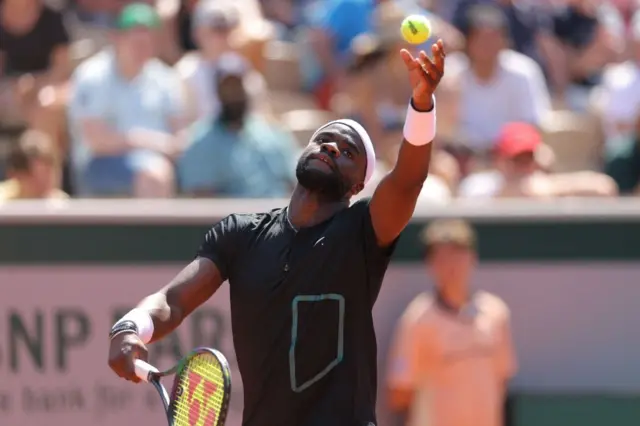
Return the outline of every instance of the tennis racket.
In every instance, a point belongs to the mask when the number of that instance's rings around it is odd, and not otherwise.
[[[152,384],[160,395],[166,415],[169,426],[224,426],[229,404],[231,389],[231,374],[227,360],[219,351],[207,348],[197,348],[178,362],[174,367],[162,372],[144,361],[137,359],[134,364],[136,376],[142,380]],[[160,378],[175,374],[172,390],[170,394],[160,382]]]

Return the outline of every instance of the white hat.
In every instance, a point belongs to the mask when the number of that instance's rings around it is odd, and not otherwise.
[[[228,2],[217,0],[200,0],[195,7],[193,14],[193,27],[206,27],[220,29],[234,29],[239,23],[239,14],[237,8],[232,4]]]

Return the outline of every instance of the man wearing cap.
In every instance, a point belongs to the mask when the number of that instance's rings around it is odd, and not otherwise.
[[[228,2],[222,2],[215,0],[202,0],[197,3],[193,12],[192,22],[194,38],[198,47],[198,51],[187,52],[176,64],[175,68],[188,89],[188,107],[191,118],[201,119],[215,117],[220,111],[220,102],[215,84],[216,78],[215,74],[217,63],[223,55],[227,56],[234,51],[230,43],[230,37],[232,33],[239,25],[239,13],[235,4]],[[248,92],[254,100],[259,97],[266,96],[266,84],[261,75],[252,69],[247,69],[244,77]],[[241,53],[234,52],[238,57]]]
[[[553,159],[553,153],[549,147],[544,145],[539,131],[529,123],[507,123],[502,129],[495,147],[495,169],[471,174],[461,182],[457,192],[459,197],[477,199],[499,197],[522,197],[543,198],[569,196],[615,196],[618,192],[614,181],[604,174],[590,171],[584,171],[565,173],[549,173]]]
[[[102,196],[166,197],[172,195],[174,182],[171,159],[181,147],[175,135],[184,126],[182,85],[176,73],[156,58],[154,47],[154,32],[159,24],[159,18],[154,9],[146,4],[134,3],[125,7],[119,16],[111,38],[112,45],[81,64],[74,74],[70,118],[74,145],[72,151],[77,190],[81,195]]]
[[[372,310],[397,239],[412,216],[419,193],[428,173],[432,141],[435,134],[435,103],[433,94],[444,72],[444,48],[441,40],[432,46],[433,61],[423,51],[416,59],[406,50],[400,50],[413,90],[404,128],[404,137],[395,167],[378,185],[374,195],[351,204],[350,199],[362,190],[373,174],[376,158],[372,142],[363,126],[352,120],[338,120],[319,127],[300,156],[296,169],[297,184],[286,207],[255,214],[233,214],[224,218],[208,231],[195,259],[165,287],[148,297],[113,326],[110,335],[109,365],[121,378],[138,382],[133,366],[134,359],[148,357],[145,344],[162,338],[175,329],[183,319],[213,295],[224,281],[229,280],[234,344],[244,388],[243,426],[376,426],[377,351],[372,315]]]
[[[509,309],[499,297],[483,291],[473,291],[470,287],[470,278],[477,261],[475,248],[476,238],[473,230],[466,222],[459,220],[436,220],[421,233],[425,251],[425,262],[431,271],[435,284],[434,294],[422,293],[414,299],[401,317],[392,347],[387,382],[389,401],[392,408],[407,415],[407,426],[501,426],[503,422],[503,406],[507,382],[516,373],[516,362],[511,339]]]

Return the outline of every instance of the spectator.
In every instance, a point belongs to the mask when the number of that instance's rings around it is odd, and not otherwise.
[[[107,196],[166,197],[174,193],[174,175],[171,159],[180,150],[180,143],[175,134],[184,126],[181,83],[176,73],[154,57],[152,29],[156,28],[159,22],[156,12],[149,5],[134,3],[123,9],[117,22],[117,29],[113,35],[113,45],[83,63],[77,70],[74,77],[75,88],[70,114],[72,127],[75,132],[74,160],[78,189],[82,195]]]
[[[508,49],[507,21],[501,10],[492,6],[480,5],[468,9],[467,22],[464,28],[467,38],[466,55],[453,54],[448,58],[447,69],[438,100],[440,104],[439,109],[448,111],[441,120],[445,128],[456,129],[452,137],[454,142],[462,144],[477,155],[484,156],[490,152],[503,125],[512,121],[523,121],[538,126],[550,108],[550,100],[541,69],[532,59]]]
[[[542,166],[541,156],[549,149],[543,145],[540,135],[534,127],[525,123],[511,123],[504,126],[496,148],[495,169],[472,174],[464,179],[461,183],[457,194],[462,198],[481,199],[489,199],[499,197],[518,197],[549,198],[567,196],[617,196],[617,189],[615,183],[608,177],[602,174],[588,171],[558,174],[549,173]]]
[[[565,0],[566,5],[556,12],[554,19],[554,31],[557,38],[562,42],[565,55],[566,66],[565,89],[565,101],[570,108],[577,111],[584,111],[588,105],[591,90],[601,83],[603,69],[606,65],[617,61],[624,49],[623,39],[624,35],[624,23],[618,11],[607,2],[601,2],[594,0]]]
[[[603,74],[602,97],[602,102],[599,106],[603,121],[607,145],[612,147],[619,141],[624,141],[634,133],[637,113],[640,109],[640,13],[637,12],[634,16],[630,33],[630,50],[631,58],[624,62],[608,67]]]
[[[546,73],[554,89],[558,89],[563,72],[563,50],[553,35],[553,23],[550,13],[544,7],[539,0],[460,0],[455,10],[453,21],[459,28],[464,29],[466,23],[466,15],[469,9],[479,4],[493,4],[501,8],[508,21],[510,38],[512,42],[512,48],[516,51],[534,59]]]
[[[270,39],[273,33],[273,26],[263,17],[259,0],[156,0],[157,9],[163,18],[164,26],[161,37],[161,46],[163,53],[163,57],[168,63],[173,64],[183,55],[179,52],[191,52],[203,48],[197,39],[196,30],[197,24],[194,20],[197,8],[204,7],[203,3],[215,3],[216,7],[227,9],[232,8],[242,12],[241,17],[230,35],[234,49],[248,58],[255,68],[263,72],[264,59],[262,54],[265,43]]]
[[[121,11],[132,0],[74,0],[69,6],[69,13],[67,13],[67,20],[70,24],[74,40],[79,41],[74,46],[74,56],[85,59],[109,45],[110,31],[114,26]],[[154,7],[158,13],[161,22],[154,34],[156,51],[158,58],[167,63],[172,65],[176,63],[182,55],[184,49],[180,46],[179,32],[180,14],[182,9],[187,6],[185,0],[145,0],[140,1]],[[194,4],[198,0],[191,0]]]
[[[309,12],[310,27],[306,36],[311,48],[303,50],[301,68],[305,89],[313,92],[320,107],[329,109],[333,95],[344,88],[345,80],[346,65],[351,59],[351,43],[355,37],[361,34],[373,32],[373,14],[375,10],[375,0],[328,0],[324,2],[318,2],[309,6]]]
[[[401,317],[392,347],[388,384],[390,408],[408,415],[407,425],[452,426],[468,425],[481,426],[500,426],[504,424],[503,409],[508,382],[516,372],[516,360],[512,343],[509,309],[500,298],[487,292],[474,290],[471,286],[471,276],[477,262],[475,234],[468,224],[459,220],[436,220],[422,232],[422,241],[425,247],[425,262],[431,271],[435,284],[434,295],[423,293],[414,299]]]
[[[218,115],[220,105],[214,84],[215,78],[213,74],[217,62],[221,55],[233,50],[230,43],[230,36],[233,30],[238,26],[239,20],[238,11],[235,6],[230,3],[221,3],[216,0],[202,0],[195,8],[192,21],[195,38],[199,47],[198,51],[188,52],[175,66],[178,73],[185,82],[189,95],[189,107],[191,117],[195,119],[201,119]],[[247,88],[258,104],[266,95],[266,83],[259,73],[252,71],[246,77]]]
[[[544,67],[545,63],[542,59],[540,51],[539,40],[539,36],[551,31],[551,23],[549,18],[542,13],[535,3],[527,0],[460,0],[456,9],[453,18],[454,23],[461,31],[465,32],[468,24],[467,16],[469,9],[479,5],[486,4],[501,8],[508,23],[509,34],[513,50],[530,57]]]
[[[37,93],[44,87],[51,84],[59,83],[67,78],[70,70],[70,64],[68,50],[69,38],[60,13],[43,4],[40,0],[2,0],[0,4],[0,125],[19,125],[28,120],[37,104]]]
[[[202,120],[194,125],[185,151],[178,161],[178,175],[181,188],[184,193],[194,196],[215,196],[241,198],[262,198],[286,196],[293,189],[294,177],[291,172],[295,163],[295,142],[292,136],[268,121],[262,116],[251,109],[251,99],[244,83],[250,66],[236,54],[230,53],[220,58],[215,70],[216,82],[215,88],[220,100],[220,108],[217,116]]]
[[[67,194],[60,189],[61,179],[61,167],[54,144],[45,134],[37,131],[29,130],[22,134],[17,144],[15,144],[9,154],[7,162],[9,179],[0,183],[0,201],[23,199],[35,199],[68,198]]]
[[[306,0],[301,1],[287,0],[260,0],[261,10],[265,18],[269,20],[275,24],[279,39],[284,40],[293,40],[300,24],[302,20],[301,16],[302,14],[303,4],[309,2]]]
[[[614,179],[619,188],[621,194],[629,195],[630,194],[640,195],[640,136],[640,107],[636,111],[636,119],[634,131],[627,133],[623,136],[618,137],[616,143],[612,143],[607,147],[605,159],[605,171],[610,177]]]

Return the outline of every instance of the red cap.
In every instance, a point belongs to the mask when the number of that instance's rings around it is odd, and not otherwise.
[[[536,128],[530,124],[517,122],[518,123],[508,123],[502,127],[496,146],[496,151],[499,156],[512,157],[524,153],[533,152],[541,145],[542,141],[540,134]]]

